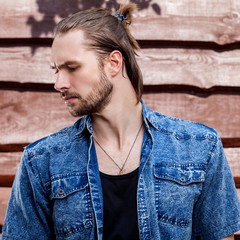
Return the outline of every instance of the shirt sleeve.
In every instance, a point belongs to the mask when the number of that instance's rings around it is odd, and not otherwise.
[[[2,231],[2,240],[18,240],[22,239],[29,240],[36,239],[41,240],[54,239],[51,230],[51,212],[50,203],[46,195],[45,191],[38,178],[36,172],[35,174],[31,166],[31,162],[27,156],[27,151],[25,150],[23,155],[14,181],[5,219]]]
[[[235,185],[228,162],[224,153],[222,143],[220,138],[218,135],[218,141],[214,145],[211,152],[210,152],[207,172],[205,182],[204,181],[202,192],[196,204],[193,219],[193,231],[197,239],[206,240],[216,240],[224,238],[236,232],[240,229],[240,208],[239,199],[237,194]]]

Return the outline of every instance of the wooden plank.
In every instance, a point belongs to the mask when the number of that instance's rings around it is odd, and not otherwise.
[[[142,49],[139,56],[138,61],[143,73],[144,81],[144,85],[174,84],[183,85],[191,85],[205,89],[215,86],[225,86],[240,87],[240,82],[239,77],[236,76],[239,71],[239,58],[240,50],[231,51],[219,53],[210,50],[190,49],[165,49],[149,48],[147,49]]]
[[[213,95],[206,98],[202,98],[191,95],[174,93],[176,94],[166,93],[159,94],[145,94],[143,97],[148,106],[152,109],[161,113],[172,116],[188,120],[202,123],[214,128],[217,130],[222,138],[229,137],[234,137],[238,138],[240,135],[240,130],[239,126],[240,118],[240,105],[235,103],[240,102],[240,95]]]
[[[239,72],[240,50],[230,51],[219,53],[210,50],[188,49],[164,49],[149,48],[145,49],[142,49],[138,58],[139,65],[143,73],[145,85],[177,85],[184,85],[197,87],[203,89],[207,89],[218,86],[227,87],[236,87],[240,88]],[[55,75],[49,66],[50,56],[50,47],[37,47],[33,55],[31,47],[0,47],[1,56],[0,57],[0,80],[2,83],[7,82],[30,83],[37,83],[52,84],[55,80]]]
[[[240,177],[240,148],[224,148],[224,151],[228,160],[232,173],[233,176],[236,177]]]
[[[1,171],[0,175],[3,176],[15,175],[17,171],[19,163],[21,158],[22,152],[0,152],[0,167]]]
[[[23,152],[0,152],[0,167],[1,171],[0,176],[0,188],[3,187],[11,187],[15,176],[19,165],[22,153]]]
[[[1,63],[0,68],[0,81],[12,81],[22,83],[27,83],[31,82],[38,83],[54,83],[55,77],[54,72],[50,68],[50,47],[40,47],[36,49],[33,54],[31,47],[0,47],[0,53],[1,51],[0,60]]]
[[[227,148],[235,148],[240,146],[240,137],[236,138],[222,138],[222,142],[224,147]]]
[[[60,98],[59,93],[49,93],[29,92],[5,91],[1,90],[0,93],[2,100],[0,104],[0,113],[1,117],[0,122],[1,127],[0,132],[0,140],[1,144],[18,143],[28,143],[38,139],[69,125],[76,121],[76,118],[73,118],[68,112],[67,108],[64,103]]]
[[[31,142],[47,135],[73,123],[76,119],[69,114],[67,108],[64,103],[60,98],[57,93],[23,92],[0,90],[1,99],[0,108],[0,113],[1,117],[0,122],[1,127],[0,132],[0,144],[25,143]],[[165,93],[158,94],[144,94],[143,97],[149,107],[161,113],[202,123],[217,129],[222,138],[239,138],[240,134],[239,121],[240,123],[240,105],[235,103],[240,102],[240,95],[214,95],[204,98],[199,97],[192,95],[176,93],[177,94]]]
[[[3,225],[6,212],[8,202],[11,190],[11,188],[1,188],[0,186],[0,226],[2,226]]]
[[[133,26],[133,33],[137,39],[157,39],[195,41],[207,41],[216,42],[220,44],[224,44],[240,40],[239,19],[240,4],[238,0],[233,0],[229,1],[225,0],[199,1],[184,0],[176,2],[165,0],[155,0],[154,2],[150,1],[143,1],[138,3],[139,10],[136,14],[135,23]],[[60,0],[53,3],[49,1],[33,1],[31,0],[11,1],[0,0],[0,15],[1,19],[0,38],[12,38],[47,37],[52,36],[52,30],[55,24],[63,17],[83,9],[88,9],[92,7],[108,7],[115,11],[118,6],[117,1],[91,1],[68,1]]]
[[[240,188],[237,188],[237,191],[239,199],[240,199]]]

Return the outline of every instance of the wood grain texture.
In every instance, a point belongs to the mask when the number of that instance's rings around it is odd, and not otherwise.
[[[67,126],[72,124],[76,119],[69,114],[64,102],[60,99],[60,95],[56,93],[23,92],[23,93],[15,91],[0,91],[0,94],[3,100],[0,104],[0,113],[1,117],[0,122],[1,127],[0,132],[0,140],[1,144],[18,143],[28,143],[43,137],[60,129]]]
[[[149,48],[147,49],[142,49],[139,56],[138,61],[143,73],[144,81],[144,85],[154,85],[167,84],[190,85],[205,89],[215,86],[225,86],[240,87],[240,81],[238,75],[239,70],[240,50],[218,53],[210,50],[190,49],[165,49]]]
[[[145,85],[184,85],[197,87],[203,89],[207,89],[218,86],[227,87],[235,87],[240,88],[239,70],[240,54],[240,50],[230,51],[219,53],[210,50],[188,49],[172,49],[150,48],[140,50],[138,61],[143,74]],[[54,72],[50,68],[50,47],[40,47],[36,48],[34,54],[32,52],[32,47],[0,47],[0,63],[0,81],[3,82],[34,83],[53,84],[55,80]]]
[[[224,44],[239,41],[240,37],[239,28],[239,19],[240,5],[238,0],[234,0],[228,1],[224,0],[200,1],[183,0],[177,2],[156,0],[154,1],[142,1],[138,2],[139,11],[136,13],[136,17],[132,29],[134,36],[138,39],[157,39],[193,41],[209,41]],[[0,11],[1,23],[0,38],[4,38],[8,37],[12,38],[47,37],[52,36],[52,30],[55,24],[63,17],[81,10],[93,7],[106,7],[115,11],[118,7],[118,0],[106,1],[67,1],[61,0],[52,2],[50,1],[40,1],[22,0],[17,2],[0,0]]]
[[[32,49],[29,45],[29,47],[0,47],[0,53],[1,51],[0,60],[1,63],[0,68],[0,81],[12,81],[22,83],[28,83],[30,82],[47,84],[45,83],[54,83],[55,78],[53,70],[50,69],[50,51],[51,51],[49,47],[41,47],[37,48],[33,55]]]
[[[11,190],[11,188],[1,188],[0,186],[0,225],[3,225],[4,220],[6,211],[9,198]]]
[[[1,168],[0,177],[0,187],[11,187],[17,171],[20,161],[22,154],[22,152],[0,152],[0,170]]]
[[[240,105],[235,103],[240,103],[240,95],[213,95],[206,98],[202,98],[191,95],[174,93],[176,94],[166,93],[159,94],[145,94],[143,98],[149,107],[154,110],[167,115],[201,123],[207,125],[216,129],[219,133],[222,138],[229,137],[233,136],[237,138],[240,134],[239,121],[240,123]]]
[[[20,161],[22,153],[23,152],[10,152],[6,153],[0,152],[0,168],[1,170],[0,175],[3,176],[15,175],[17,171]]]
[[[240,148],[224,148],[224,151],[230,166],[232,173],[233,176],[236,177],[240,177]]]
[[[0,113],[1,117],[0,122],[1,127],[0,132],[0,144],[21,143],[26,143],[31,142],[47,135],[73,123],[76,119],[69,114],[67,108],[64,103],[60,98],[58,93],[24,92],[10,91],[0,90],[0,94],[2,98],[0,105]],[[235,104],[240,102],[240,95],[214,95],[204,98],[186,94],[180,94],[163,93],[159,94],[144,94],[143,97],[150,108],[164,114],[202,123],[217,129],[222,138],[238,138],[240,135],[239,121],[240,123],[240,104]]]

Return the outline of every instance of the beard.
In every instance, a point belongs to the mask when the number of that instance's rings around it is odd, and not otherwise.
[[[72,116],[77,117],[83,116],[84,115],[88,115],[102,111],[106,105],[110,102],[111,97],[113,88],[113,85],[109,80],[104,70],[102,68],[100,71],[100,80],[99,82],[86,97],[87,98],[82,98],[79,94],[75,92],[71,92],[71,93],[67,91],[61,93],[61,97],[72,97],[77,98],[77,103],[68,104],[69,110]]]

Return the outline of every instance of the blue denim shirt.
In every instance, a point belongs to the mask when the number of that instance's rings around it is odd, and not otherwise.
[[[139,169],[139,178],[137,196],[139,232],[141,240],[157,239],[166,240],[184,240],[203,239],[212,240],[224,238],[240,229],[240,213],[239,202],[231,172],[223,151],[221,141],[216,131],[201,124],[186,121],[170,117],[151,111],[142,100],[145,130]],[[95,232],[97,232],[98,239],[102,239],[103,225],[103,198],[96,154],[92,136],[91,117],[85,116],[77,121],[74,125],[33,143],[26,147],[14,182],[2,234],[2,240],[35,239],[42,240],[53,239],[64,240],[95,239]]]

